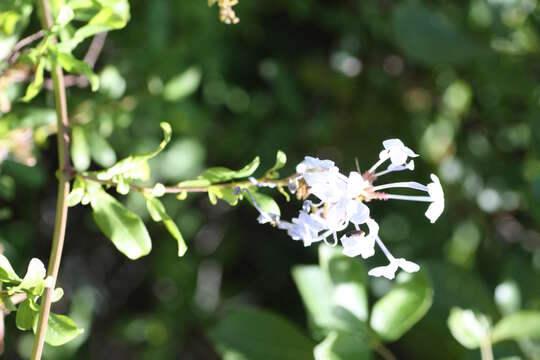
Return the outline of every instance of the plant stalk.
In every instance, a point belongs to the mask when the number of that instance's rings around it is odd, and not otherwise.
[[[55,284],[58,275],[65,235],[68,208],[67,205],[67,199],[70,189],[70,178],[69,174],[71,170],[69,155],[69,145],[70,139],[68,130],[69,126],[64,78],[62,68],[57,64],[52,63],[52,74],[54,95],[57,119],[57,138],[59,170],[57,173],[59,183],[58,186],[57,205],[52,245],[47,272],[47,276],[52,276]],[[51,305],[51,302],[54,286],[50,288],[45,288],[41,301],[38,322],[31,357],[32,360],[37,360],[41,359],[47,328]],[[48,0],[38,0],[37,4],[41,17],[42,29],[47,30],[52,27],[53,23]]]
[[[489,339],[487,340],[482,342],[480,345],[481,359],[484,360],[493,360],[494,358],[493,354],[492,347],[490,340]]]

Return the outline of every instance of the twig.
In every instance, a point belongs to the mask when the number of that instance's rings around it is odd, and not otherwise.
[[[22,39],[18,42],[15,45],[7,56],[6,61],[10,64],[14,64],[20,55],[22,49],[28,45],[40,39],[45,35],[46,31],[42,29],[39,31]]]
[[[59,165],[58,178],[59,183],[54,230],[50,257],[47,271],[47,275],[52,277],[55,283],[57,278],[61,259],[64,241],[68,209],[67,204],[67,200],[70,189],[70,177],[68,173],[71,169],[69,154],[69,145],[70,141],[68,129],[69,125],[66,95],[62,68],[57,64],[53,64],[52,73],[57,120],[57,129],[58,161]],[[40,360],[42,354],[48,322],[51,305],[54,286],[45,288],[40,305],[40,309],[36,332],[31,357],[32,360]],[[49,29],[53,23],[48,1],[46,0],[40,0],[36,2],[41,15],[42,28]]]
[[[243,188],[254,185],[252,181],[246,180],[248,181],[227,182],[225,183],[213,184],[206,186],[182,186],[178,185],[174,186],[165,186],[165,193],[169,194],[188,193],[203,193],[208,192],[209,188],[211,187],[219,189],[233,188],[238,187]],[[298,173],[282,179],[273,180],[262,178],[256,180],[257,183],[265,183],[272,184],[278,187],[288,186],[290,180],[298,177]],[[96,182],[102,185],[114,187],[119,184],[113,180],[101,180],[94,176],[85,174],[75,173],[74,176],[78,176],[86,180]],[[131,190],[143,193],[151,193],[154,187],[149,187],[133,184],[128,184]]]
[[[103,48],[107,36],[107,32],[103,32],[95,35],[84,58],[84,62],[88,64],[92,68],[94,68],[96,62]],[[66,75],[64,78],[65,87],[70,87],[77,86],[81,88],[87,87],[89,85],[89,81],[86,76],[82,75]],[[52,79],[46,79],[44,83],[44,87],[49,90],[52,90],[53,86],[53,82]]]

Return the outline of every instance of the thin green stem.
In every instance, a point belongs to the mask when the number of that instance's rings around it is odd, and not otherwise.
[[[493,360],[494,358],[491,343],[489,339],[486,339],[488,340],[482,342],[480,345],[481,359],[484,360]]]
[[[181,186],[183,185],[169,186],[165,186],[165,193],[171,194],[186,193],[207,193],[210,187],[220,189],[234,188],[236,187],[245,188],[251,186],[257,186],[249,180],[245,180],[243,181],[229,182],[207,185],[209,186]],[[256,179],[257,183],[268,184],[277,187],[281,187],[288,186],[290,180],[299,176],[295,174],[282,179],[272,179],[262,178]],[[114,187],[119,184],[113,180],[101,180],[94,176],[79,173],[74,175],[84,179],[84,180],[96,182],[102,185]],[[131,190],[144,193],[151,193],[154,187],[150,187],[133,184],[129,184]]]
[[[69,134],[68,129],[69,125],[67,107],[66,95],[62,68],[57,64],[53,64],[52,73],[54,95],[57,119],[57,138],[59,170],[57,174],[59,180],[55,222],[51,252],[48,265],[47,276],[52,276],[55,284],[58,275],[65,235],[68,208],[67,205],[67,199],[70,189],[70,182],[69,172],[71,169],[69,155]],[[36,334],[34,341],[31,358],[33,360],[37,360],[41,359],[47,328],[51,305],[53,291],[53,287],[49,287],[44,290],[41,302]],[[49,4],[47,0],[38,0],[37,5],[40,12],[42,25],[43,29],[48,30],[53,24]]]

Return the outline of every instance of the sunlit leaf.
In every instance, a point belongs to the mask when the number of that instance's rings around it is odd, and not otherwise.
[[[526,311],[524,310],[508,315],[503,318],[493,327],[492,336],[492,341],[497,342],[505,340],[519,340],[527,338],[536,339],[540,339],[540,312],[536,311]]]
[[[92,69],[88,64],[83,61],[77,59],[70,53],[58,50],[51,46],[50,48],[50,52],[53,58],[60,66],[68,72],[83,75],[87,78],[90,83],[92,91],[96,91],[99,87],[99,77],[94,73]]]
[[[173,78],[168,82],[166,84],[163,91],[163,96],[166,100],[171,101],[177,101],[182,99],[190,95],[197,90],[201,80],[201,70],[197,67],[191,67],[185,71],[177,76]]]
[[[42,58],[38,63],[35,70],[34,75],[34,79],[27,88],[25,95],[21,100],[25,102],[28,102],[36,96],[40,91],[43,86],[44,80],[44,72],[45,62]]]
[[[67,316],[53,313],[50,313],[49,318],[47,325],[47,329],[45,339],[46,343],[52,346],[60,346],[72,340],[79,335],[82,334],[84,330],[77,327],[77,326],[73,320]],[[36,332],[37,321],[34,325],[34,332]]]
[[[321,269],[328,275],[333,287],[332,298],[335,305],[339,306],[348,311],[360,320],[365,321],[368,316],[368,302],[366,289],[367,281],[367,277],[365,268],[362,262],[355,258],[351,258],[343,255],[341,248],[336,248],[325,245],[319,246],[319,261]]]
[[[154,221],[163,223],[171,235],[177,240],[178,246],[178,255],[179,257],[183,256],[186,252],[188,248],[176,224],[166,212],[165,207],[159,199],[152,197],[146,197],[146,203],[148,211]]]
[[[98,179],[103,180],[110,180],[117,176],[126,179],[139,179],[146,180],[149,176],[149,167],[147,161],[160,153],[170,141],[172,132],[171,126],[167,122],[162,122],[160,125],[162,129],[164,138],[155,150],[144,154],[130,156],[120,161],[114,165],[104,170],[95,173]]]
[[[37,312],[31,309],[30,305],[29,300],[24,300],[18,307],[16,317],[16,325],[18,329],[23,330],[27,330],[32,329],[34,325],[34,321],[36,318]]]
[[[90,165],[90,152],[88,144],[86,137],[85,131],[82,127],[78,126],[74,126],[72,129],[71,155],[73,164],[78,171],[82,171],[87,170]]]
[[[293,278],[312,323],[316,326],[316,330],[325,334],[330,330],[340,330],[351,331],[360,333],[365,331],[365,324],[348,311],[340,306],[336,306],[333,302],[332,296],[333,290],[332,283],[326,274],[317,266],[295,266],[292,271]]]
[[[286,165],[287,158],[285,153],[283,151],[279,150],[278,151],[276,155],[276,159],[275,163],[272,168],[271,168],[267,171],[266,176],[268,178],[277,178],[279,175],[278,171]]]
[[[118,250],[131,259],[136,259],[149,253],[152,246],[150,237],[140,217],[127,209],[113,197],[108,194],[99,187],[95,187],[90,191],[91,199],[90,203],[92,207],[94,220],[103,233],[111,240]]]
[[[252,175],[256,170],[260,164],[260,160],[258,156],[253,159],[253,161],[244,167],[238,170],[234,170],[224,167],[216,167],[210,168],[204,171],[198,178],[203,179],[210,181],[212,183],[216,183],[225,182],[236,179],[245,178]]]
[[[471,310],[465,310],[458,308],[452,308],[447,321],[450,331],[456,340],[465,347],[471,349],[477,348],[488,338],[489,330],[487,327],[487,320],[481,314],[476,314]]]
[[[371,315],[370,324],[373,330],[382,338],[388,341],[394,341],[398,339],[423,317],[429,309],[432,303],[433,295],[433,291],[427,274],[422,270],[416,273],[410,274],[403,272],[398,275],[393,289],[374,304]]]
[[[0,281],[16,282],[21,281],[20,277],[18,276],[12,267],[8,259],[2,254],[0,254]]]
[[[108,167],[112,165],[116,162],[116,154],[114,150],[104,137],[95,132],[88,132],[87,137],[91,158],[98,164],[104,167]]]

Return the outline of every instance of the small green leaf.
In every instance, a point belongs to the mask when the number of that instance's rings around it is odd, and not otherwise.
[[[403,272],[398,275],[396,283],[393,289],[374,304],[371,315],[370,324],[373,330],[382,338],[388,341],[394,341],[398,339],[423,317],[429,309],[432,303],[433,295],[433,291],[427,274],[422,270],[416,273],[410,274]]]
[[[293,268],[292,273],[295,282],[312,323],[316,326],[316,330],[322,330],[325,335],[328,329],[337,330],[352,331],[360,333],[365,332],[366,328],[365,324],[349,312],[340,306],[336,306],[333,302],[332,296],[333,290],[332,283],[326,274],[317,266],[312,265],[310,266],[297,266]]]
[[[52,295],[51,302],[53,302],[53,303],[58,301],[63,297],[64,293],[63,289],[61,288],[55,288]]]
[[[519,310],[521,306],[521,293],[518,284],[512,280],[508,280],[498,285],[495,290],[495,302],[501,312],[506,315],[515,312]]]
[[[47,325],[47,329],[45,339],[46,343],[52,346],[60,346],[72,340],[84,331],[83,329],[79,329],[73,320],[67,316],[53,313],[50,313]],[[37,322],[34,322],[34,333],[36,332]]]
[[[77,59],[70,53],[58,50],[51,46],[50,51],[52,58],[56,60],[59,65],[68,72],[82,75],[86,76],[91,86],[92,91],[96,91],[99,87],[99,77],[94,73],[92,69],[88,64],[83,61]]]
[[[259,207],[263,212],[276,215],[280,215],[280,209],[278,205],[275,200],[271,197],[267,195],[260,193],[256,192],[252,192],[251,194]],[[245,196],[251,204],[252,200],[250,196]]]
[[[116,161],[116,154],[114,150],[104,137],[95,132],[89,132],[87,135],[91,158],[98,164],[104,167],[109,167],[113,165]]]
[[[171,139],[172,130],[170,124],[163,122],[160,124],[164,138],[156,149],[147,153],[128,157],[120,161],[114,165],[104,170],[92,173],[100,180],[110,180],[116,177],[122,178],[126,180],[137,179],[145,180],[148,179],[150,170],[147,161],[152,158],[158,155],[165,147],[169,143]]]
[[[159,199],[151,197],[147,197],[146,200],[147,209],[153,220],[157,222],[161,221],[165,226],[171,235],[177,240],[178,246],[178,256],[181,257],[185,254],[188,248],[185,242],[181,233],[175,223],[166,212],[165,207]]]
[[[68,196],[68,206],[71,207],[78,205],[82,200],[82,199],[85,194],[85,188],[84,181],[81,177],[76,177],[74,183],[73,187]]]
[[[189,180],[183,181],[177,184],[177,186],[182,187],[188,188],[199,187],[206,187],[212,184],[211,183],[211,182],[206,179],[196,179],[194,180]]]
[[[87,170],[90,165],[90,152],[84,129],[79,126],[74,126],[72,130],[71,156],[75,169],[79,171],[83,171]]]
[[[101,32],[124,28],[130,17],[130,11],[129,2],[126,0],[109,0],[107,1],[98,1],[97,3],[100,7],[96,7],[96,1],[88,2],[84,1],[80,2],[75,2],[74,8],[76,17],[80,13],[90,10],[98,9],[98,13],[92,12],[94,14],[87,24],[79,28],[75,33],[70,43],[70,47],[73,48],[86,38]]]
[[[540,312],[536,311],[526,311],[524,310],[508,315],[500,320],[494,327],[492,333],[492,341],[497,342],[505,340],[519,340],[527,338],[534,339],[540,339]]]
[[[21,281],[21,279],[16,273],[12,267],[8,259],[2,254],[0,254],[0,281],[5,282],[17,282]]]
[[[37,314],[37,312],[33,310],[30,306],[29,300],[24,300],[18,307],[16,317],[16,325],[18,329],[23,330],[28,330],[33,328],[35,319]]]
[[[99,186],[95,186],[90,192],[92,209],[95,222],[104,234],[111,240],[118,250],[133,260],[148,254],[152,246],[150,237],[145,226],[140,217],[127,209],[113,197],[108,194],[104,191]]]
[[[36,258],[32,258],[29,263],[26,274],[21,282],[16,288],[19,289],[29,290],[33,288],[39,288],[35,290],[35,294],[40,295],[43,288],[43,284],[46,274],[46,270],[44,264],[40,260]]]
[[[209,335],[216,345],[218,350],[224,359],[276,360],[292,360],[313,359],[312,350],[314,343],[291,323],[279,316],[269,312],[251,309],[240,309],[232,312],[225,317]]]
[[[260,164],[260,160],[258,155],[253,161],[241,169],[239,170],[232,170],[228,168],[224,167],[216,167],[210,168],[204,171],[198,178],[208,180],[211,184],[225,182],[236,179],[244,178],[252,175],[256,170]]]
[[[366,338],[354,333],[331,331],[323,341],[314,348],[314,356],[315,360],[354,360],[371,359],[370,350]]]
[[[278,151],[276,155],[276,159],[275,163],[272,168],[268,170],[265,177],[268,178],[273,179],[278,177],[279,175],[278,170],[279,170],[285,166],[287,159],[286,155],[283,151],[279,150]]]
[[[332,297],[334,305],[339,306],[348,311],[357,318],[362,321],[366,321],[368,316],[368,301],[366,289],[367,281],[366,270],[362,262],[355,258],[344,256],[340,248],[331,247],[324,244],[319,247],[319,261],[321,269],[326,273],[330,280],[333,288]]]
[[[447,321],[448,326],[454,338],[462,345],[467,348],[472,349],[478,348],[488,338],[489,330],[485,316],[476,314],[471,310],[465,310],[455,307],[450,310],[450,314]]]
[[[185,71],[177,76],[168,81],[165,85],[163,92],[163,96],[165,100],[172,101],[178,101],[190,95],[196,91],[199,86],[201,78],[201,70],[197,67],[190,67]]]
[[[36,67],[33,80],[27,88],[25,95],[21,101],[28,102],[36,96],[40,91],[43,85],[44,79],[44,71],[45,61],[44,59],[40,59]]]
[[[61,28],[64,27],[72,21],[74,17],[74,13],[72,8],[71,7],[66,5],[62,5],[59,10],[58,15],[55,21],[55,24],[61,27]]]

